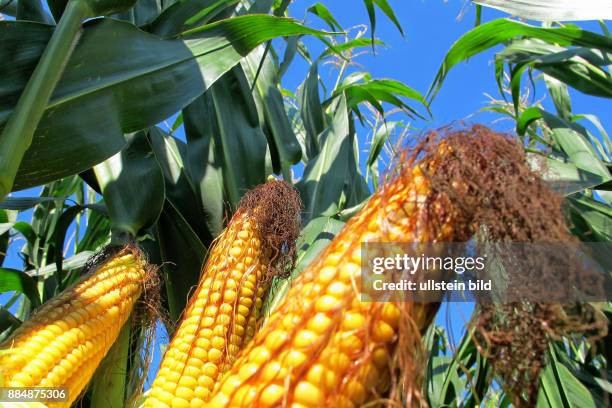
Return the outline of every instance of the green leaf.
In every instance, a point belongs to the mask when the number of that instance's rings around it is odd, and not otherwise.
[[[534,38],[561,46],[582,46],[590,48],[597,48],[607,52],[612,52],[612,39],[572,26],[557,28],[542,28],[519,22],[506,19],[497,19],[474,28],[460,38],[447,53],[441,66],[428,91],[427,99],[430,103],[435,97],[448,73],[453,66],[497,45],[501,44],[516,37],[522,36]]]
[[[605,165],[598,156],[588,138],[588,131],[575,123],[568,122],[539,108],[532,107],[525,110],[517,122],[517,133],[524,134],[528,126],[536,120],[543,119],[552,131],[552,137],[562,150],[577,168],[582,171],[581,177],[590,174],[601,178],[602,183],[610,180],[611,176],[609,171]],[[591,183],[594,179],[590,175],[584,182]]]
[[[97,211],[90,211],[88,215],[87,224],[87,228],[83,237],[79,241],[75,248],[75,252],[79,253],[84,251],[89,252],[95,252],[110,242],[110,233],[111,227],[110,222],[106,216]],[[64,259],[63,264],[63,268],[66,269],[66,262]]]
[[[401,24],[397,18],[393,9],[389,4],[387,0],[373,0],[374,4],[376,4],[383,12],[393,23],[403,36],[404,34]]]
[[[602,184],[609,180],[597,174],[592,173],[579,168],[574,164],[550,157],[545,158],[538,156],[528,154],[528,160],[533,159],[532,162],[536,167],[536,171],[540,172],[543,179],[549,183],[550,188],[559,193],[567,196]]]
[[[337,21],[333,15],[325,5],[319,2],[312,6],[307,9],[307,11],[317,16],[327,23],[332,31],[343,31],[342,27]]]
[[[21,189],[44,183],[71,174],[76,174],[104,160],[119,151],[125,143],[123,134],[139,130],[155,124],[184,107],[202,93],[222,75],[259,44],[279,36],[285,36],[322,33],[302,26],[293,20],[264,15],[249,15],[229,19],[193,30],[181,40],[163,40],[141,31],[129,24],[109,19],[99,19],[88,23],[54,93],[18,173],[14,189]],[[50,27],[24,22],[5,21],[0,23],[0,73],[4,84],[0,91],[0,127],[5,123],[51,33]],[[64,143],[68,138],[72,143]]]
[[[411,99],[421,103],[428,109],[425,99],[419,92],[397,80],[389,79],[372,79],[368,79],[362,82],[343,83],[336,91],[333,95],[338,95],[341,91],[346,94],[348,107],[352,109],[357,109],[358,105],[366,101],[374,105],[381,115],[385,115],[385,110],[380,103],[386,102],[406,111],[407,113],[423,118],[417,111],[405,103],[401,98]]]
[[[0,343],[5,341],[12,332],[14,330],[21,325],[22,322],[10,313],[9,311],[2,307],[0,307]]]
[[[571,120],[572,110],[571,105],[571,101],[567,85],[555,78],[545,75],[544,77],[549,94],[550,94],[556,109],[558,116],[565,120]]]
[[[258,110],[263,116],[261,121],[269,135],[268,140],[272,142],[270,146],[278,153],[273,153],[273,157],[277,154],[281,165],[288,166],[299,162],[302,154],[300,145],[292,129],[291,124],[287,116],[282,95],[278,86],[278,74],[269,56],[267,58],[263,47],[258,47],[242,61],[242,67],[249,82],[254,87],[252,94]],[[260,63],[261,68],[257,74]]]
[[[11,212],[5,211],[7,210],[0,209],[0,267],[2,266],[7,253],[10,238],[10,234],[8,233],[13,226],[15,222],[15,220]]]
[[[110,17],[127,21],[137,26],[144,26],[154,20],[158,16],[161,11],[161,1],[157,0],[137,0],[135,5],[130,9],[123,12],[111,15]]]
[[[355,38],[339,44],[334,44],[333,47],[329,47],[320,55],[318,59],[320,60],[330,55],[337,55],[343,53],[343,52],[352,50],[356,48],[365,47],[371,45],[373,41],[362,38]],[[382,45],[385,43],[380,40],[374,39],[374,44],[378,45]]]
[[[563,364],[559,362],[551,345],[549,354],[550,358],[549,364],[545,368],[540,378],[541,382],[540,392],[538,396],[538,406],[548,406],[552,408],[563,406],[581,408],[598,407],[588,390]]]
[[[175,36],[188,29],[193,28],[197,24],[206,24],[224,12],[235,7],[239,0],[183,0],[174,3],[160,14],[150,25],[149,30],[160,37],[167,38]]]
[[[611,207],[582,194],[567,197],[567,201],[572,212],[572,216],[574,232],[584,241],[591,242],[608,242],[612,240],[612,209]]]
[[[547,21],[551,22],[556,21],[606,20],[612,19],[612,4],[605,0],[532,0],[528,1],[520,0],[473,0],[475,3],[500,10],[515,16],[530,20]]]
[[[552,131],[552,137],[577,167],[600,176],[607,180],[610,178],[610,173],[595,152],[592,145],[585,136],[581,128],[574,124],[565,121],[545,111],[541,111],[542,117],[548,126]]]
[[[216,127],[216,116],[211,96],[204,94],[183,110],[185,125],[185,131],[188,143],[186,150],[185,168],[186,168],[200,203],[208,230],[212,237],[216,236],[222,231],[224,224],[224,186],[222,164],[222,154],[221,147],[217,143],[214,136],[217,132]]]
[[[302,230],[296,245],[298,249],[296,267],[292,276],[296,276],[305,268],[330,244],[333,239],[344,227],[345,223],[334,218],[325,216],[312,219]]]
[[[0,293],[13,292],[18,292],[24,294],[30,301],[35,308],[40,304],[40,296],[34,279],[22,271],[6,268],[0,268]]]
[[[375,132],[372,140],[366,165],[366,179],[369,173],[373,178],[375,189],[378,183],[378,175],[375,170],[380,154],[385,144],[394,130],[401,123],[397,122],[383,122],[379,128]]]
[[[134,239],[140,232],[155,223],[162,209],[165,197],[164,181],[162,172],[147,140],[145,132],[140,132],[129,136],[128,145],[119,153],[94,168],[95,174],[102,191],[112,225],[113,233],[122,234],[128,233]]]
[[[49,24],[54,24],[54,20],[48,12],[46,12],[44,7],[40,0],[14,0],[17,4],[17,11],[16,20],[25,20],[39,22]]]
[[[205,259],[206,249],[186,220],[168,200],[165,205],[157,224],[157,232],[156,237],[159,244],[162,258],[162,269],[164,276],[169,315],[173,322],[178,321],[186,305],[191,288],[196,285]]]
[[[570,120],[575,122],[576,121],[582,119],[588,120],[590,122],[596,127],[600,134],[603,143],[605,147],[605,152],[603,155],[607,160],[608,162],[612,161],[612,142],[607,132],[603,126],[601,122],[597,116],[590,114],[576,114],[571,117]]]
[[[86,265],[90,258],[94,255],[94,251],[82,251],[70,257],[65,259],[63,263],[63,269],[66,271],[74,270],[75,269],[79,269]],[[55,263],[53,263],[41,268],[37,270],[27,270],[26,272],[29,276],[42,278],[45,279],[50,276],[56,273],[56,267]]]
[[[0,209],[19,211],[27,210],[36,206],[44,202],[55,202],[60,203],[64,201],[67,197],[44,197],[7,197],[0,201]]]
[[[8,16],[15,17],[16,17],[17,13],[17,11],[18,1],[12,0],[0,0],[0,13],[1,13]]]
[[[129,320],[123,326],[117,338],[101,362],[92,379],[91,402],[91,407],[120,408],[125,407],[126,387],[127,374],[129,371],[128,364],[130,353],[130,343],[132,328]]]
[[[345,183],[351,183],[351,178],[349,157],[352,153],[353,148],[346,102],[346,98],[342,94],[336,100],[332,110],[333,117],[328,127],[321,136],[323,143],[320,153],[311,159],[305,167],[303,177],[296,185],[299,191],[304,204],[305,219],[309,220],[318,217],[324,213],[337,213],[340,209]]]
[[[305,80],[299,89],[298,96],[300,107],[300,114],[305,130],[305,138],[304,142],[306,159],[310,159],[320,152],[319,136],[325,128],[325,119],[321,103],[319,91],[319,85],[318,64],[314,63],[311,67]]]
[[[164,175],[166,197],[189,222],[190,226],[196,233],[202,242],[209,243],[219,233],[222,226],[223,205],[222,186],[222,180],[220,194],[215,196],[212,186],[205,186],[206,196],[217,198],[216,203],[221,213],[210,212],[210,207],[201,205],[200,186],[202,180],[198,178],[194,179],[188,168],[190,155],[194,155],[194,165],[206,168],[208,151],[203,151],[197,141],[186,144],[180,140],[164,133],[161,129],[154,127],[149,130],[149,135],[152,147]]]
[[[213,110],[209,113],[215,118],[215,130],[212,135],[216,144],[222,153],[221,163],[226,194],[232,207],[235,208],[243,194],[250,189],[266,180],[266,137],[258,123],[257,117],[252,114],[253,101],[244,72],[240,68],[236,67],[216,83],[204,96],[208,101],[207,108]]]
[[[373,47],[375,45],[373,44],[376,27],[376,16],[375,5],[379,7],[383,12],[393,23],[395,25],[402,35],[404,35],[403,29],[396,16],[392,8],[386,0],[364,0],[368,14],[370,22],[372,35],[371,34],[372,42]]]

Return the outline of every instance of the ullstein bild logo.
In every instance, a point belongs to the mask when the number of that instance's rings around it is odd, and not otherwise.
[[[612,295],[610,243],[484,243],[470,242],[464,243],[426,244],[414,243],[363,243],[362,248],[361,300],[375,302],[398,301],[438,302],[443,300],[456,301],[470,301],[474,300],[498,302],[539,301],[573,302],[578,301],[608,301]]]

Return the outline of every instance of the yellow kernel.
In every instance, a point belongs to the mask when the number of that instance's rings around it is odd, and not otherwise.
[[[213,338],[211,343],[214,348],[218,349],[222,349],[225,345],[225,338],[218,336],[213,337]]]
[[[274,330],[267,336],[265,341],[265,345],[270,351],[275,350],[279,348],[287,341],[288,337],[287,332],[280,330]]]
[[[236,375],[230,375],[230,376],[226,378],[221,386],[221,390],[223,393],[230,394],[232,393],[240,386],[241,382],[238,376]]]
[[[391,303],[385,303],[381,311],[380,318],[393,327],[397,327],[401,313],[399,308],[395,305]]]
[[[307,381],[301,381],[295,386],[294,396],[294,400],[299,403],[309,406],[319,407],[324,406],[324,396],[322,392],[316,387]]]
[[[190,406],[189,402],[187,400],[177,397],[176,397],[172,399],[171,406],[174,408],[189,408]]]
[[[338,265],[342,258],[343,254],[336,252],[330,254],[325,258],[325,262],[324,260],[326,266],[334,267]]]
[[[320,337],[314,332],[309,330],[300,330],[297,334],[294,339],[294,345],[299,348],[307,348],[311,347],[316,344]]]
[[[237,313],[243,316],[247,316],[248,315],[250,311],[249,307],[239,304],[237,307]]]
[[[337,271],[335,267],[325,266],[319,270],[317,277],[318,281],[324,284],[326,284],[332,281],[336,276]]]
[[[360,352],[363,346],[363,342],[357,336],[353,335],[345,335],[341,336],[339,346],[340,349],[350,355]]]
[[[192,389],[194,389],[197,385],[197,380],[195,379],[199,374],[198,370],[194,369],[191,367],[186,367],[185,371],[182,373],[184,374],[179,381],[178,385]],[[195,370],[195,374],[193,371],[190,371],[191,374],[188,374],[188,369]]]
[[[256,364],[262,365],[263,364],[268,361],[270,357],[270,353],[265,347],[261,346],[257,346],[250,351],[249,356],[249,360]]]
[[[342,324],[342,329],[347,330],[357,330],[362,328],[366,325],[366,320],[364,316],[360,313],[353,312],[349,311],[344,314]]]
[[[357,405],[361,405],[365,401],[366,395],[366,391],[364,387],[361,383],[356,380],[353,380],[346,384],[346,393],[352,402]]]
[[[192,398],[193,398],[194,394],[193,390],[184,386],[178,386],[175,392],[175,396],[184,400],[188,401]]]
[[[275,384],[271,384],[266,387],[262,392],[258,402],[264,407],[268,407],[275,406],[281,399],[285,393],[284,388],[281,386]]]
[[[206,363],[205,363],[202,369],[202,372],[207,376],[214,378],[216,377],[218,373],[218,366],[212,363],[208,362]]]
[[[206,388],[201,386],[197,386],[194,391],[196,398],[199,398],[205,401],[210,397],[211,392],[210,390]]]
[[[287,373],[287,370],[281,366],[281,364],[277,361],[272,361],[266,364],[261,375],[262,376],[262,380],[267,382],[276,379],[284,379]]]
[[[326,333],[331,326],[333,322],[331,318],[326,315],[328,314],[322,313],[316,313],[308,322],[307,327],[308,329],[320,334]]]
[[[211,341],[209,339],[205,338],[198,338],[195,343],[196,346],[201,348],[204,349],[209,349],[211,345]]]
[[[204,360],[207,358],[208,354],[208,352],[204,349],[200,347],[196,347],[192,349],[191,353],[192,357],[196,358],[197,359]]]
[[[246,363],[240,367],[238,374],[240,378],[244,381],[246,380],[255,374],[258,370],[258,365],[251,363]]]
[[[380,368],[385,367],[388,363],[389,357],[387,352],[385,348],[381,347],[374,349],[372,353],[372,360],[376,366]]]
[[[377,321],[374,325],[372,332],[372,340],[376,342],[388,342],[392,341],[395,335],[394,329],[388,324],[383,321]]]
[[[340,270],[339,276],[340,280],[345,282],[349,282],[353,279],[359,277],[361,272],[360,263],[346,263]]]
[[[257,389],[253,386],[243,385],[235,391],[232,401],[233,404],[238,404],[238,406],[246,406],[251,404],[255,399],[257,395]]]
[[[293,368],[296,368],[300,366],[305,362],[306,362],[307,358],[306,354],[303,353],[299,351],[293,350],[292,350],[284,357],[283,361],[283,364]]]
[[[327,368],[335,372],[345,372],[350,365],[350,360],[347,355],[341,352],[336,351],[332,351],[332,352],[322,359]]]
[[[187,360],[186,364],[187,366],[192,367],[197,369],[203,366],[204,362],[200,359],[192,357],[191,357]]]
[[[223,353],[219,350],[215,348],[213,348],[209,350],[208,355],[208,359],[212,362],[216,363],[220,362],[223,356]]]
[[[198,385],[207,389],[210,390],[214,387],[215,381],[210,377],[206,375],[202,375],[198,377],[197,382],[198,380]]]
[[[190,402],[190,407],[193,408],[197,408],[205,406],[205,400],[203,399],[197,398],[193,398]]]
[[[332,311],[340,306],[340,302],[337,298],[328,295],[324,295],[317,300],[315,304],[315,308],[317,312],[327,312]]]
[[[348,289],[348,285],[345,284],[341,282],[334,282],[329,285],[326,292],[331,295],[337,298],[341,298],[341,297],[345,296],[346,293]]]
[[[332,371],[327,369],[321,364],[314,364],[309,370],[306,377],[306,380],[316,386],[320,385],[330,391],[335,389],[337,382],[337,378],[336,374]]]

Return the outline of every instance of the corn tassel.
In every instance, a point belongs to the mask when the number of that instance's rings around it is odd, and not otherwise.
[[[144,283],[150,270],[140,252],[132,248],[125,248],[102,264],[76,284],[45,304],[28,320],[23,323],[0,347],[0,385],[7,387],[61,387],[67,390],[68,402],[49,402],[48,407],[69,407],[79,396],[90,380],[99,364],[112,345],[129,316],[137,300],[143,291]]]
[[[296,279],[284,300],[272,314],[263,329],[243,351],[233,367],[223,378],[210,402],[208,407],[246,406],[269,407],[353,407],[380,396],[389,390],[392,356],[400,328],[400,305],[392,303],[375,303],[361,302],[358,294],[361,282],[361,242],[437,242],[453,240],[454,234],[454,214],[442,198],[432,199],[433,194],[428,181],[418,166],[410,170],[373,196],[363,210],[352,218],[321,255]],[[430,323],[432,306],[414,305],[410,313],[416,327],[421,329]],[[427,219],[433,212],[441,224],[433,226]]]
[[[271,273],[270,265],[275,255],[275,250],[262,237],[265,212],[269,210],[270,202],[251,208],[247,205],[240,206],[227,227],[214,243],[196,291],[191,298],[181,322],[163,358],[160,369],[145,403],[145,407],[196,407],[204,405],[222,374],[229,369],[239,351],[254,335]],[[253,190],[256,194],[263,191],[262,201],[266,201],[266,191],[274,192],[282,199],[282,194],[290,195],[285,200],[298,202],[296,193],[283,182],[271,181]],[[299,204],[290,210],[288,229],[294,229],[297,237]],[[284,242],[289,247],[293,247],[293,242]]]

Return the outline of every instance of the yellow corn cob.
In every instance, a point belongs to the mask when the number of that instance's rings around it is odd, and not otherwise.
[[[254,335],[264,296],[267,290],[270,273],[269,267],[276,249],[271,247],[262,237],[265,218],[260,214],[270,210],[270,202],[263,202],[261,207],[240,206],[227,227],[214,243],[198,286],[187,307],[181,323],[162,361],[160,369],[145,403],[145,407],[196,407],[204,405],[221,375],[232,365],[238,352]],[[273,192],[282,199],[282,194],[289,195],[284,199],[298,203],[296,192],[283,182],[270,181],[252,191],[255,195],[261,192],[263,201],[270,199],[268,192]],[[298,204],[293,208],[290,223],[286,228],[295,230],[297,236],[299,208]],[[293,243],[285,242],[291,248]]]
[[[432,190],[418,166],[371,198],[365,208],[346,225],[329,246],[296,280],[283,301],[270,317],[263,330],[256,335],[218,386],[207,407],[245,406],[270,407],[282,406],[298,407],[348,407],[359,406],[375,395],[379,395],[387,390],[390,382],[390,358],[400,325],[400,307],[392,303],[361,303],[358,294],[361,277],[361,242],[436,242],[453,240],[453,215],[443,198],[431,200]],[[417,326],[426,325],[431,317],[427,306],[415,306],[411,314]],[[432,210],[442,223],[435,226],[428,222],[427,215],[432,216]]]
[[[7,387],[61,387],[67,390],[68,402],[49,403],[48,407],[69,407],[79,396],[91,378],[100,362],[117,337],[143,290],[143,285],[150,269],[139,251],[130,247],[123,249],[76,284],[45,304],[28,320],[23,323],[0,347],[0,385]]]

